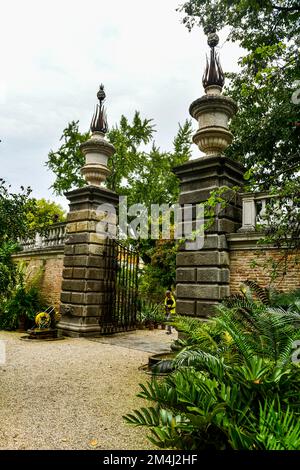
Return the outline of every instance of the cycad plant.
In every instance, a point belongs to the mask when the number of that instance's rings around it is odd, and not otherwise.
[[[21,317],[26,319],[27,326],[31,326],[35,316],[38,312],[46,307],[46,302],[40,291],[39,284],[44,271],[41,267],[33,276],[24,263],[19,263],[16,268],[16,285],[11,291],[9,296],[0,304],[0,329],[13,330],[17,328]]]
[[[300,449],[300,427],[299,423],[300,407],[299,391],[300,387],[300,367],[291,361],[294,341],[300,339],[300,331],[295,325],[295,321],[299,320],[299,312],[292,310],[273,309],[259,302],[253,307],[251,312],[243,311],[238,307],[221,306],[217,317],[203,325],[203,335],[198,333],[199,341],[187,346],[176,356],[176,371],[161,382],[155,379],[143,386],[139,396],[150,402],[150,407],[135,411],[124,418],[128,423],[138,426],[146,426],[150,429],[149,439],[160,448],[168,448],[198,450],[219,449],[256,450],[260,449],[273,450],[283,450]]]

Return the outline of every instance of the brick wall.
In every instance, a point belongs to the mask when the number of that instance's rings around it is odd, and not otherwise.
[[[15,262],[24,262],[26,265],[26,269],[30,279],[40,271],[41,272],[40,283],[41,292],[49,304],[58,308],[60,303],[60,298],[62,278],[63,262],[63,250],[51,250],[40,250],[29,253],[21,253],[14,256]]]
[[[274,260],[278,262],[284,258],[284,252],[280,250],[270,249],[271,250],[239,249],[230,248],[230,290],[231,294],[239,292],[240,284],[247,279],[254,280],[261,286],[269,286],[271,281],[268,271],[261,266],[267,261],[271,262]],[[22,261],[26,263],[29,276],[34,276],[40,268],[42,272],[40,283],[42,293],[49,304],[54,305],[58,308],[60,303],[63,263],[63,249],[59,250],[51,250],[41,250],[29,253],[21,253],[14,256],[16,262]],[[289,257],[286,276],[282,276],[282,272],[283,264],[281,267],[281,275],[271,284],[281,291],[289,291],[300,287],[300,252],[296,263],[295,255]],[[253,260],[256,262],[256,266],[252,267]]]
[[[255,250],[251,249],[245,250],[231,249],[230,254],[230,288],[231,294],[239,292],[239,287],[242,282],[248,279],[256,281],[260,285],[267,288],[270,284],[278,290],[286,292],[300,287],[300,253],[297,255],[290,255],[287,260],[287,265],[285,265],[285,261],[284,251],[275,249],[263,250]],[[279,275],[273,282],[270,277],[270,269],[264,269],[262,265],[267,265],[271,266],[273,262],[277,263],[280,262],[279,266]],[[252,266],[253,261],[255,261],[255,266]],[[283,275],[286,268],[286,273],[283,277]]]

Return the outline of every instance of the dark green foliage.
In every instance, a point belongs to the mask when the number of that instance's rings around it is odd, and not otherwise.
[[[15,264],[12,259],[11,255],[15,253],[18,249],[18,245],[15,243],[7,242],[3,242],[0,246],[0,302],[6,297],[13,288],[15,284],[17,273],[17,268]]]
[[[300,382],[299,365],[292,362],[293,345],[295,340],[300,340],[300,330],[295,327],[295,318],[300,318],[300,311],[278,309],[253,301],[252,310],[244,312],[238,307],[229,308],[222,305],[217,317],[203,324],[199,320],[185,318],[176,320],[179,327],[187,333],[186,348],[179,352],[175,360],[176,371],[164,380],[153,380],[142,386],[139,396],[151,402],[151,408],[136,410],[125,417],[128,423],[137,426],[145,426],[150,430],[149,440],[160,448],[171,448],[187,450],[300,450],[300,411],[299,390]]]
[[[274,293],[273,296],[273,305],[276,306],[280,307],[287,308],[292,305],[293,305],[300,300],[300,289],[291,292],[285,293],[279,292],[281,293]]]
[[[10,188],[4,180],[0,178],[0,246],[5,242],[17,243],[18,239],[28,236],[29,230],[28,222],[26,215],[34,206],[34,200],[29,198],[31,192],[30,188],[25,189],[22,187],[20,193],[14,193],[10,192]]]
[[[120,194],[128,197],[128,204],[143,203],[150,209],[150,204],[176,202],[178,194],[178,183],[176,177],[171,171],[172,167],[184,162],[188,159],[191,153],[191,121],[186,121],[183,126],[179,125],[178,133],[173,141],[173,152],[163,152],[155,144],[154,140],[155,127],[150,119],[142,119],[140,113],[136,111],[131,124],[125,116],[120,118],[120,123],[107,132],[107,139],[115,146],[116,152],[108,162],[111,173],[106,182],[108,188]],[[84,164],[84,158],[79,145],[88,139],[90,133],[79,133],[79,123],[72,121],[64,131],[62,136],[63,144],[56,152],[50,151],[45,165],[56,174],[56,179],[52,187],[55,193],[62,195],[65,191],[84,185],[84,180],[80,174],[80,169]],[[145,145],[151,144],[151,148],[148,153],[142,149]]]
[[[46,307],[46,303],[40,291],[40,281],[44,271],[42,268],[38,270],[33,274],[27,270],[26,264],[20,262],[19,264],[13,264],[14,268],[14,280],[8,291],[2,296],[0,304],[0,328],[5,329],[12,330],[18,327],[19,322],[22,318],[28,327],[33,326],[33,322],[35,315]]]
[[[247,280],[243,282],[245,285],[250,287],[252,291],[253,292],[254,292],[257,298],[261,303],[265,305],[269,305],[270,303],[270,293],[269,289],[264,288],[258,285],[255,281],[251,280]]]
[[[18,327],[19,320],[22,316],[31,321],[31,327],[34,323],[34,319],[36,314],[45,307],[45,303],[41,297],[39,289],[33,286],[27,289],[23,286],[19,286],[15,291],[13,295],[2,304],[1,309],[2,311],[0,317],[0,328],[5,329],[12,330]]]
[[[165,318],[165,316],[163,310],[163,306],[161,302],[161,304],[153,303],[148,301],[142,300],[140,303],[140,319],[142,324],[143,322],[146,326],[152,323],[152,324],[156,323],[158,324],[163,322]]]
[[[10,188],[4,180],[0,178],[0,302],[8,298],[15,285],[17,276],[17,270],[14,264],[11,256],[18,250],[18,238],[25,238],[33,233],[29,226],[27,215],[34,207],[34,200],[29,198],[31,190],[22,188],[20,193],[14,193],[10,192]]]
[[[191,154],[191,122],[187,120],[183,125],[179,125],[178,132],[174,139],[172,151],[161,151],[154,142],[155,127],[151,119],[142,119],[139,112],[136,111],[131,124],[126,117],[122,116],[119,124],[113,127],[107,134],[107,139],[115,146],[116,152],[108,162],[111,173],[107,179],[106,184],[108,188],[128,198],[127,202],[128,206],[138,203],[144,204],[147,209],[150,222],[151,204],[171,204],[177,202],[179,193],[179,183],[172,171],[173,167],[187,161]],[[89,138],[89,133],[80,133],[78,123],[73,120],[63,132],[61,139],[64,144],[55,152],[51,151],[48,156],[47,167],[55,173],[56,179],[52,187],[56,194],[61,194],[70,189],[83,186],[84,182],[80,174],[80,169],[84,164],[84,158],[80,149],[80,144]],[[169,240],[162,244],[158,241],[149,239],[131,240],[127,242],[136,248],[145,264],[149,265],[142,274],[145,296],[154,291],[145,285],[163,285],[162,291],[173,284],[175,280],[175,268],[176,244],[174,240]],[[151,147],[149,151],[144,150],[146,145]],[[156,298],[151,300],[156,300],[159,295],[159,287]]]
[[[58,211],[58,215],[62,217],[62,211],[57,205],[41,200],[37,200],[30,198],[31,188],[24,189],[22,186],[20,193],[14,193],[10,192],[10,188],[4,180],[0,179],[0,304],[9,299],[12,292],[15,287],[18,280],[17,269],[12,259],[12,255],[19,250],[18,240],[23,239],[33,238],[37,231],[41,233],[45,232],[49,225],[53,223],[53,217]],[[0,309],[4,309],[1,305]]]
[[[64,142],[59,149],[55,152],[51,150],[48,156],[48,160],[45,165],[56,174],[56,179],[52,186],[55,194],[60,195],[69,190],[75,187],[84,187],[85,181],[80,173],[80,169],[84,164],[84,157],[80,149],[80,144],[87,140],[89,136],[89,132],[83,134],[79,132],[79,121],[71,121],[64,130],[60,140]]]
[[[224,91],[238,103],[239,111],[230,126],[234,136],[234,141],[226,151],[227,156],[242,162],[245,167],[246,190],[264,190],[280,196],[279,206],[272,204],[268,205],[265,217],[269,227],[266,234],[262,239],[262,243],[274,243],[278,246],[287,246],[292,250],[299,247],[300,233],[299,191],[300,183],[299,173],[300,167],[300,128],[295,123],[300,121],[300,87],[299,83],[300,71],[299,39],[300,33],[300,11],[299,2],[295,0],[285,0],[278,2],[270,0],[215,0],[188,0],[178,9],[184,13],[183,23],[190,29],[196,25],[201,25],[206,33],[215,29],[220,30],[226,25],[229,31],[228,39],[242,45],[244,55],[240,60],[240,72],[226,75],[230,79]]]
[[[38,200],[33,200],[33,205],[31,211],[27,212],[28,227],[30,233],[35,233],[46,234],[50,226],[56,223],[60,223],[65,221],[66,217],[64,211],[60,205],[54,202],[48,201],[44,199],[40,199]]]

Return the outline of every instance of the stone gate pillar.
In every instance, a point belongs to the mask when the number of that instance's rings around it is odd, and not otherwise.
[[[113,271],[111,260],[112,253],[110,247],[111,241],[107,235],[108,231],[112,232],[116,225],[116,211],[119,199],[118,195],[111,191],[100,186],[108,174],[107,159],[114,154],[114,147],[104,139],[107,128],[106,117],[103,102],[105,98],[104,89],[102,85],[97,95],[100,102],[93,117],[91,125],[92,137],[81,146],[86,162],[82,170],[88,185],[65,194],[70,203],[70,210],[67,217],[67,238],[65,244],[63,276],[61,298],[61,319],[58,325],[63,334],[71,336],[94,336],[103,332],[104,327],[109,323],[114,285],[111,276]]]
[[[173,169],[180,181],[179,205],[204,203],[210,197],[211,191],[224,187],[242,186],[243,182],[243,175],[245,171],[241,164],[226,157],[221,153],[231,142],[233,137],[228,128],[229,119],[237,112],[237,106],[233,100],[221,94],[224,83],[224,75],[218,57],[215,52],[219,39],[215,32],[208,35],[208,43],[211,48],[210,60],[207,64],[203,79],[203,84],[206,94],[192,103],[190,107],[190,113],[198,122],[199,128],[194,136],[193,140],[206,155],[191,161]],[[200,251],[186,251],[185,246],[177,256],[176,284],[177,298],[177,313],[185,315],[195,315],[201,317],[206,317],[214,312],[216,306],[219,302],[230,294],[229,288],[230,266],[229,252],[226,239],[226,233],[234,232],[241,226],[242,211],[240,197],[233,197],[232,191],[228,190],[225,197],[228,201],[227,207],[223,209],[216,207],[214,222],[205,233],[204,246]]]

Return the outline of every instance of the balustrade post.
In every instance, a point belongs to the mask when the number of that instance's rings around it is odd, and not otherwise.
[[[248,232],[255,231],[256,224],[257,210],[256,206],[255,195],[251,193],[245,193],[241,195],[242,197],[242,208],[243,212],[242,217],[242,227],[237,231],[242,232]]]

